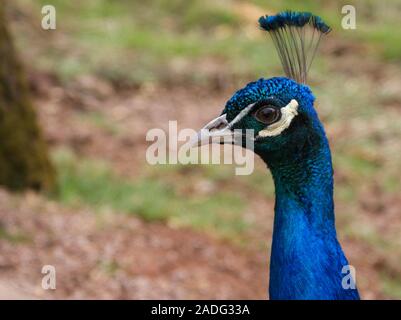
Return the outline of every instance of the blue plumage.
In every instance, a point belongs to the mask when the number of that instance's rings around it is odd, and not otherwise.
[[[306,12],[299,13],[288,11],[272,16],[266,16],[259,19],[260,26],[269,32],[276,46],[287,77],[276,77],[252,82],[236,92],[228,101],[221,115],[212,121],[204,128],[214,137],[226,137],[231,134],[235,138],[235,129],[241,130],[242,147],[248,139],[254,140],[254,152],[260,156],[270,169],[274,180],[276,197],[273,239],[270,266],[270,280],[269,293],[271,299],[360,299],[356,286],[347,286],[344,278],[350,275],[342,272],[348,268],[348,262],[337,239],[335,225],[333,197],[333,172],[330,148],[323,126],[314,107],[315,98],[310,88],[306,85],[306,75],[320,40],[321,35],[327,33],[330,29],[321,18]],[[204,140],[202,135],[198,135],[200,141],[210,141],[208,134]],[[231,143],[238,143],[233,137]],[[252,128],[252,136],[248,133]],[[310,31],[308,36],[306,28]]]
[[[276,196],[273,241],[270,265],[270,286],[269,291],[271,299],[359,299],[357,289],[342,289],[343,272],[342,268],[349,264],[336,238],[333,198],[333,172],[329,145],[323,127],[313,106],[315,99],[309,87],[287,78],[278,77],[267,79],[261,79],[236,92],[227,103],[223,113],[227,114],[227,120],[231,121],[244,107],[258,101],[274,97],[283,107],[293,99],[297,100],[299,104],[297,117],[293,121],[290,127],[278,136],[265,139],[255,143],[255,152],[263,159],[270,169],[274,179]],[[253,128],[256,134],[265,127],[249,114],[233,128]]]
[[[285,11],[273,16],[263,16],[259,18],[259,24],[262,29],[269,31],[275,30],[279,28],[282,28],[287,25],[289,26],[304,27],[307,23],[311,23],[311,25],[322,33],[326,33],[330,32],[331,28],[318,16],[314,15],[309,12],[303,12]]]
[[[275,45],[285,73],[287,77],[291,78],[301,83],[306,83],[308,72],[317,50],[322,36],[330,32],[331,28],[319,17],[308,12],[301,12],[285,11],[273,16],[263,16],[259,18],[259,24],[261,28],[269,33]]]

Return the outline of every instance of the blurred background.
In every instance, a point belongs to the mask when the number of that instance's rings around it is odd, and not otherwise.
[[[311,11],[322,16],[334,29],[323,41],[310,73],[310,85],[317,98],[317,108],[331,142],[335,172],[336,223],[340,240],[351,263],[356,269],[357,283],[363,299],[401,299],[401,36],[401,0],[365,1],[167,0],[69,0],[1,0],[0,5],[0,140],[0,297],[64,298],[187,299],[266,299],[274,203],[274,190],[271,177],[261,160],[256,161],[254,175],[236,177],[233,165],[148,165],[145,159],[147,131],[152,128],[168,129],[168,120],[177,120],[180,128],[199,128],[219,112],[233,92],[253,79],[283,75],[272,41],[257,26],[258,17],[286,9]],[[341,29],[341,8],[345,3],[356,7],[356,30]],[[57,290],[42,290],[42,265],[56,266]],[[50,4],[56,7],[56,30],[42,30],[42,6]]]

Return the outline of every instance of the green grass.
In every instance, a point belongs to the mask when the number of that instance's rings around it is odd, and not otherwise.
[[[121,268],[121,267],[116,261],[112,260],[103,260],[98,262],[98,268],[106,274],[110,276],[114,276]]]
[[[377,55],[389,61],[400,62],[401,60],[401,37],[399,32],[394,32],[394,30],[401,30],[401,21],[397,24],[393,25],[377,25],[373,27],[369,25],[365,25],[365,28],[361,27],[361,32],[357,35],[356,39],[371,43],[375,45]]]
[[[83,112],[78,115],[79,120],[85,123],[88,123],[94,126],[111,135],[117,135],[121,132],[121,128],[116,124],[113,122],[102,113],[100,112]]]
[[[262,0],[254,0],[254,2],[263,7],[270,7],[277,11],[283,10],[285,8],[293,10],[306,11],[310,11],[318,14],[333,28],[337,36],[343,37],[349,40],[367,44],[371,47],[378,57],[385,60],[401,62],[401,37],[399,33],[393,31],[401,29],[401,22],[399,18],[401,11],[401,3],[397,0],[380,1],[370,0],[355,0],[351,2],[345,0],[327,1],[303,0],[304,1],[290,0],[281,1],[279,0],[272,0],[268,1]],[[356,10],[356,30],[343,30],[341,24],[343,16],[341,12],[342,6],[352,4]]]
[[[399,278],[391,277],[387,276],[389,275],[383,274],[381,278],[383,291],[389,298],[394,299],[401,299],[401,279]]]
[[[338,152],[333,155],[334,160],[334,166],[341,168],[343,170],[348,172],[347,176],[351,178],[365,179],[371,177],[380,167],[379,163],[373,160],[368,159],[361,154],[358,154],[354,152],[346,151],[344,152]]]
[[[173,77],[175,59],[180,58],[187,60],[188,64],[194,64],[193,59],[208,57],[230,58],[232,66],[238,65],[237,57],[241,54],[238,50],[243,51],[244,45],[235,41],[236,37],[218,39],[214,36],[217,26],[228,26],[234,29],[239,23],[238,17],[223,6],[213,4],[211,1],[205,3],[199,0],[189,2],[183,1],[153,1],[152,5],[144,4],[140,1],[110,1],[104,0],[92,1],[41,1],[41,4],[52,4],[56,6],[58,21],[58,29],[52,33],[57,37],[57,32],[63,33],[64,41],[70,44],[66,48],[74,48],[74,50],[56,48],[51,44],[45,43],[46,54],[38,56],[39,66],[55,71],[66,81],[82,74],[89,73],[100,75],[112,80],[126,81],[132,83],[142,83],[160,81],[169,81]],[[181,76],[196,81],[197,73],[187,69]],[[20,6],[34,6],[25,0],[19,0]]]
[[[279,64],[273,45],[262,32],[258,31],[256,17],[254,23],[236,7],[240,4],[254,5],[258,12],[275,12],[290,8],[296,10],[309,10],[318,13],[332,25],[335,30],[335,36],[344,37],[350,40],[369,44],[380,57],[396,61],[401,60],[401,42],[397,33],[391,30],[398,30],[400,26],[397,11],[400,5],[395,1],[380,4],[372,1],[356,1],[357,13],[357,30],[341,30],[341,7],[346,1],[304,1],[300,2],[295,0],[275,1],[255,0],[251,2],[229,0],[224,2],[194,0],[190,1],[178,0],[153,0],[151,5],[138,0],[93,0],[83,1],[41,0],[36,3],[26,0],[17,0],[18,6],[35,20],[36,31],[41,37],[32,37],[32,30],[16,32],[22,51],[33,45],[39,48],[35,58],[37,67],[59,74],[62,79],[69,81],[80,75],[88,73],[104,77],[110,80],[138,84],[153,82],[165,82],[202,83],[222,73],[231,81],[249,80],[266,75],[266,69],[273,73],[279,70]],[[35,16],[34,12],[40,12],[40,6],[46,4],[54,4],[57,11],[57,30],[49,32],[41,31],[36,21],[42,18],[39,14]],[[221,67],[213,74],[205,73],[200,62],[213,60]],[[184,62],[185,68],[176,67]],[[37,43],[39,39],[44,43]],[[250,35],[249,30],[254,30]]]
[[[243,176],[235,175],[235,165],[213,164],[204,165],[194,164],[183,165],[178,164],[174,165],[155,167],[151,166],[146,169],[149,176],[156,179],[167,179],[178,186],[188,184],[188,181],[196,181],[203,180],[211,182],[225,190],[239,191],[248,194],[256,194],[273,199],[274,197],[274,186],[272,178],[265,166],[255,166],[254,172],[252,174]]]
[[[10,242],[15,244],[28,242],[31,240],[29,236],[19,231],[15,231],[11,232],[2,227],[0,227],[0,239],[3,240]]]
[[[356,5],[357,13],[358,17],[357,32],[354,32],[350,35],[357,41],[361,41],[373,45],[378,56],[390,61],[401,62],[401,37],[399,33],[393,31],[401,29],[401,22],[399,18],[401,11],[401,3],[397,0],[389,0],[385,2],[370,0],[357,0]]]
[[[171,225],[179,227],[190,227],[229,238],[236,237],[247,229],[248,223],[242,218],[242,214],[247,202],[237,194],[221,191],[206,195],[198,194],[185,194],[167,180],[152,178],[154,177],[143,176],[134,181],[115,174],[109,164],[98,161],[78,158],[66,150],[60,150],[54,153],[54,159],[59,173],[58,190],[53,196],[56,200],[71,206],[88,206],[99,212],[110,211],[137,215],[148,221],[164,221]]]

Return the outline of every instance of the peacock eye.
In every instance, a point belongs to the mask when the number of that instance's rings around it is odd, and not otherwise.
[[[254,117],[259,121],[263,123],[268,125],[273,123],[279,120],[281,116],[281,113],[279,109],[275,107],[271,106],[267,105],[269,106],[264,106],[260,108],[254,113]]]

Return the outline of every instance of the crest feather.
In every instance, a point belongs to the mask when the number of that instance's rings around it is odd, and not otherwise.
[[[273,16],[263,16],[259,18],[259,25],[263,30],[268,31],[275,45],[285,73],[287,77],[291,78],[300,83],[306,83],[308,72],[317,50],[322,36],[330,32],[331,28],[318,16],[314,15],[309,12],[301,12],[285,11]]]

